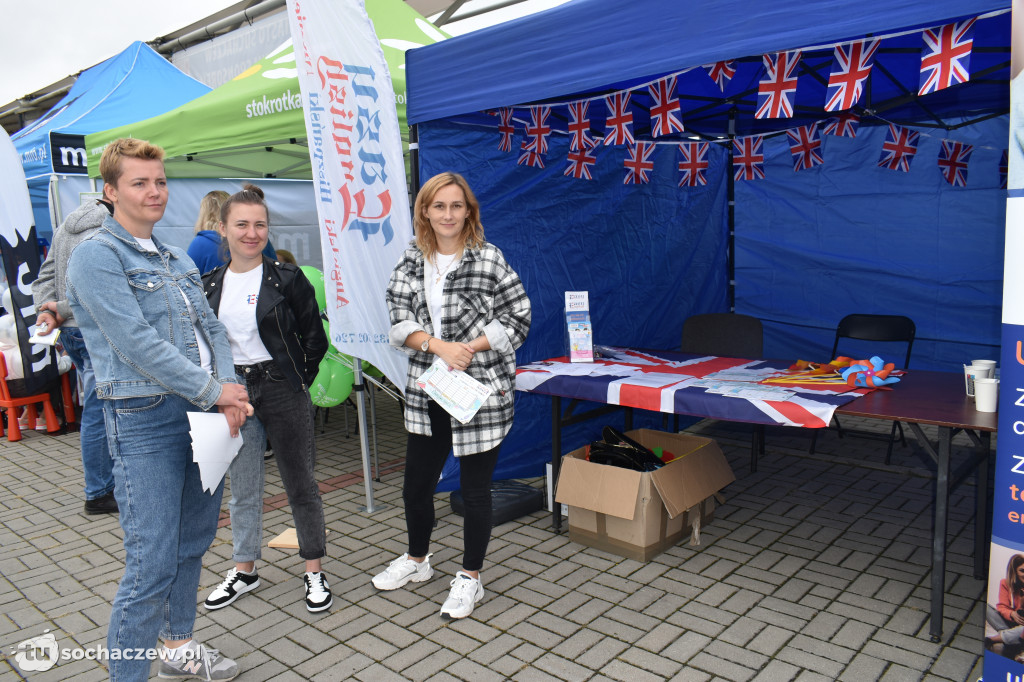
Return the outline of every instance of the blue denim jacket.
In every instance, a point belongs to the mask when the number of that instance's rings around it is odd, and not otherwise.
[[[80,243],[73,252],[67,268],[67,295],[94,365],[97,396],[104,399],[138,397],[175,393],[205,410],[215,405],[221,394],[220,384],[236,382],[231,352],[226,331],[207,303],[198,269],[182,250],[164,245],[154,238],[159,254],[148,252],[113,217],[108,217],[94,235]],[[213,377],[202,368],[191,316],[180,291],[185,293],[198,315],[198,324],[213,352]]]

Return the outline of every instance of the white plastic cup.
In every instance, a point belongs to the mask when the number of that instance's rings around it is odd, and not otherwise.
[[[964,366],[966,396],[973,397],[975,396],[975,387],[976,379],[980,377],[984,379],[984,369],[965,364]]]
[[[975,378],[975,401],[976,409],[980,412],[996,412],[998,405],[998,394],[999,380],[992,378]]]
[[[986,378],[995,378],[995,371],[997,363],[995,360],[973,360],[972,365],[976,367],[981,367],[987,370]]]

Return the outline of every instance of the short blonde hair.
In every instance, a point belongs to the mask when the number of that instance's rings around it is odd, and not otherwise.
[[[207,193],[200,202],[199,212],[194,229],[195,235],[204,230],[211,230],[216,231],[220,220],[220,209],[224,201],[228,199],[229,195],[226,191],[220,190],[214,190]]]
[[[118,138],[108,144],[102,153],[99,165],[100,173],[105,185],[115,186],[123,173],[122,158],[136,158],[146,160],[156,160],[163,161],[165,154],[162,148],[147,141],[131,138]]]
[[[414,211],[414,225],[416,244],[423,253],[426,260],[433,260],[437,249],[437,239],[426,215],[426,210],[437,194],[442,188],[453,184],[459,186],[463,191],[467,207],[467,217],[460,236],[459,254],[467,247],[478,248],[484,244],[484,230],[480,220],[480,210],[479,203],[464,177],[454,172],[444,172],[432,177],[423,184],[416,197]]]

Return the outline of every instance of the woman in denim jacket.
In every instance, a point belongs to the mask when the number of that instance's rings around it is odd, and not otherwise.
[[[108,648],[121,654],[109,662],[111,680],[148,680],[151,660],[145,656],[161,637],[165,645],[160,652],[160,677],[200,676],[218,680],[233,679],[238,665],[192,639],[202,558],[216,534],[223,484],[204,493],[197,464],[193,463],[188,412],[218,408],[227,418],[230,431],[236,436],[249,408],[245,387],[237,384],[227,335],[206,302],[197,268],[180,249],[165,246],[152,236],[154,224],[162,217],[168,200],[161,148],[141,140],[119,139],[107,145],[100,162],[104,196],[114,209],[94,235],[77,246],[68,263],[67,295],[94,365],[97,395],[102,399],[125,550],[125,571],[114,600],[108,632]]]
[[[243,427],[244,445],[229,467],[231,486],[230,513],[235,567],[205,601],[206,609],[221,609],[260,585],[255,563],[261,551],[265,446],[268,436],[294,517],[300,556],[305,560],[305,605],[310,612],[324,612],[332,605],[332,596],[320,563],[326,552],[326,533],[322,503],[315,475],[314,409],[308,389],[329,346],[313,288],[299,267],[269,260],[264,254],[269,234],[269,212],[261,188],[249,184],[222,203],[219,232],[230,253],[229,262],[212,270],[203,277],[208,302],[227,329],[239,381],[247,386],[255,414]]]
[[[531,322],[531,305],[521,281],[497,248],[484,240],[478,202],[462,175],[444,172],[426,181],[418,194],[414,211],[416,241],[403,255],[388,281],[387,300],[391,319],[390,344],[410,355],[406,392],[405,422],[408,438],[403,495],[409,540],[408,551],[371,579],[377,589],[390,590],[432,578],[428,549],[434,517],[433,495],[449,452],[453,450],[460,463],[460,487],[465,505],[463,561],[440,612],[443,619],[467,618],[484,595],[480,574],[490,536],[492,507],[490,484],[501,443],[512,424],[516,349],[524,342]],[[469,423],[461,424],[427,396],[415,381],[437,358],[490,387],[492,393]]]

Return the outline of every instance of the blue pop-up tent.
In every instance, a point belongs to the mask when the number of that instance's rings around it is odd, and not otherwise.
[[[900,0],[872,5],[846,0],[754,2],[747,0],[621,2],[617,0],[575,0],[558,8],[407,53],[409,122],[418,125],[421,176],[450,169],[465,174],[481,201],[486,233],[521,275],[534,306],[534,326],[518,357],[523,362],[564,354],[563,291],[589,290],[597,342],[656,348],[678,348],[682,321],[691,314],[730,309],[762,318],[766,327],[766,356],[826,360],[837,321],[849,312],[906,314],[917,322],[913,367],[952,370],[971,358],[998,356],[1005,190],[1001,190],[1000,159],[1008,141],[1010,0]],[[819,152],[824,164],[796,172],[786,131],[817,123],[819,135],[834,115],[824,110],[835,45],[871,36],[881,39],[863,98],[849,111],[860,117],[856,138],[822,135]],[[588,101],[591,135],[603,138],[608,111],[603,96],[630,91],[636,139],[655,143],[645,184],[624,184],[630,145],[601,145],[592,151],[591,180],[567,177],[569,103]],[[924,29],[973,19],[969,82],[919,96]],[[497,477],[537,475],[548,456],[550,402],[531,396],[519,396],[515,426],[505,443]],[[766,77],[762,55],[802,50],[792,118],[756,118],[758,82]],[[653,138],[647,84],[674,75],[685,132]],[[531,106],[550,105],[551,144],[539,168],[520,157]],[[733,180],[732,140],[763,133],[764,179]],[[917,152],[904,172],[878,166],[890,123],[918,134]],[[965,187],[948,184],[937,163],[944,139],[972,146]],[[703,184],[681,187],[679,143],[708,142]],[[510,151],[500,151],[501,108],[512,108],[515,131]],[[736,73],[722,89],[703,67],[731,59]],[[571,447],[587,436],[579,432],[565,443]]]
[[[84,135],[163,113],[210,91],[209,87],[183,73],[146,44],[136,41],[120,53],[82,72],[66,96],[40,118],[11,138],[21,158],[29,188],[37,229],[41,237],[52,233],[48,192],[51,176],[81,176],[88,183]]]

